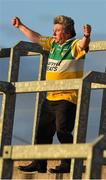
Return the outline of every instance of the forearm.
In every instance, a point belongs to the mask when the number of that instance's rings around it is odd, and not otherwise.
[[[37,43],[39,43],[39,39],[40,35],[39,33],[33,31],[23,24],[20,24],[18,28],[30,41]]]
[[[91,26],[87,24],[83,26],[83,37],[80,42],[80,48],[85,49],[89,46],[90,41],[91,27]]]
[[[83,36],[83,37],[80,42],[80,47],[81,49],[85,49],[89,46],[90,40],[90,36]]]

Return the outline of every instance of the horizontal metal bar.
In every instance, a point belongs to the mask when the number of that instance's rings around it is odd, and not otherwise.
[[[93,83],[91,85],[91,89],[106,89],[106,84]]]
[[[27,52],[27,54],[25,55],[30,56],[40,56],[42,54],[35,52],[29,52],[31,51]],[[23,53],[23,55],[24,55],[24,54]]]
[[[103,137],[105,136],[101,135],[99,137],[95,139],[92,143],[88,143],[72,144],[58,144],[40,145],[22,145],[8,146],[4,146],[3,155],[3,159],[23,160],[40,159],[56,159],[73,158],[87,158],[89,154],[93,149],[93,147],[97,146],[103,139]],[[106,156],[106,151],[105,154]]]
[[[91,41],[89,45],[89,51],[106,51],[106,41]]]
[[[12,84],[16,90],[15,92],[18,93],[25,93],[38,92],[47,91],[64,90],[68,90],[79,89],[81,85],[82,81],[81,79],[73,79],[75,80],[71,79],[69,79],[65,80],[45,81],[34,81],[20,82],[12,83]],[[106,89],[106,84],[92,83],[91,84],[91,89]],[[3,95],[3,92],[0,92],[0,95]]]
[[[58,80],[42,81],[37,81],[23,82],[19,82],[13,83],[15,87],[16,91],[16,93],[33,92],[51,91],[64,90],[71,90],[75,89],[77,90],[81,87],[82,81],[82,79],[66,79],[64,80]],[[106,88],[106,84],[92,83],[91,86],[92,89],[101,89]]]
[[[13,83],[14,87],[15,85],[16,93],[29,92],[35,92],[50,91],[65,90],[75,89],[79,89],[82,82],[82,79],[67,79],[63,80],[57,80],[41,81],[37,81],[23,82],[19,82]]]
[[[60,145],[56,144],[54,145],[35,145],[17,146],[4,146],[3,160],[4,159],[22,160],[40,159],[56,159],[73,158],[87,158],[88,155],[91,150],[92,147],[91,144],[72,144],[68,145],[66,144]]]

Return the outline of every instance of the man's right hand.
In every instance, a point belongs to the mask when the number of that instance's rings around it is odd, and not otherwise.
[[[22,24],[19,18],[17,17],[13,17],[11,21],[11,23],[14,27],[19,28],[20,25]]]
[[[22,33],[31,41],[35,43],[39,43],[40,35],[39,33],[35,32],[22,23],[18,17],[13,17],[11,21],[11,24],[15,27],[19,29],[21,33]]]

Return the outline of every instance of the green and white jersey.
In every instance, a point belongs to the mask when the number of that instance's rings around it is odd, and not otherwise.
[[[57,80],[66,79],[81,78],[83,75],[84,59],[86,52],[86,51],[81,49],[79,45],[80,40],[76,39],[71,39],[67,40],[64,44],[60,45],[55,42],[53,38],[49,37],[43,37],[41,36],[40,44],[47,50],[49,50],[50,53],[49,54],[47,67],[46,76],[46,80]],[[78,91],[74,90],[66,91],[60,91],[48,92],[47,99],[50,100],[54,101],[59,100],[67,100],[72,102],[76,104],[77,103]]]

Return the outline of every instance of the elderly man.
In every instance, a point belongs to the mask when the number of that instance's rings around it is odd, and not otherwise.
[[[91,26],[87,24],[83,26],[83,35],[82,39],[75,39],[76,34],[74,26],[74,22],[72,18],[62,15],[63,16],[58,16],[54,18],[53,29],[53,34],[51,37],[43,36],[38,33],[33,31],[23,24],[17,16],[12,19],[12,25],[20,30],[27,38],[33,42],[38,43],[44,48],[49,51],[48,61],[46,75],[46,80],[59,80],[66,79],[81,78],[83,75],[83,68],[84,58],[89,48],[88,48],[90,40]],[[42,103],[40,118],[38,125],[37,123],[36,136],[36,144],[52,144],[54,134],[57,133],[57,136],[60,143],[73,143],[73,139],[72,132],[74,128],[78,92],[75,90],[61,91],[48,92],[46,99]],[[18,166],[21,171],[31,172],[35,171],[42,172],[46,172],[47,168],[47,160],[35,160],[27,166]],[[60,165],[53,169],[54,168],[48,169],[52,173],[68,173],[70,170],[70,159],[65,159],[61,161]]]

